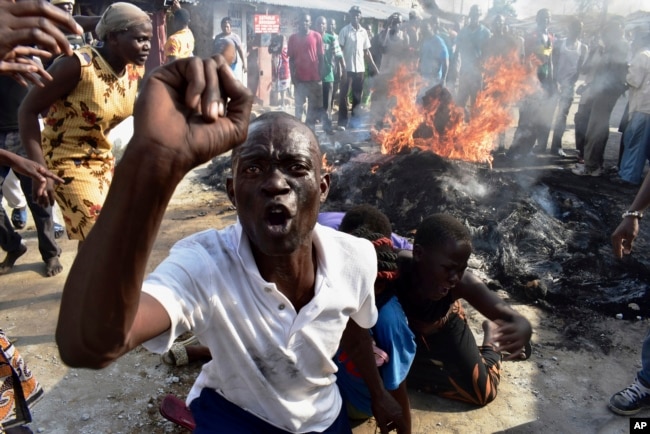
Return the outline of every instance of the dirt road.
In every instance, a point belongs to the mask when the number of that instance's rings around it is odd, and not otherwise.
[[[497,400],[482,409],[441,399],[412,390],[413,432],[421,434],[434,432],[449,433],[628,433],[628,419],[613,414],[605,408],[609,396],[629,383],[640,366],[640,344],[649,324],[646,318],[632,322],[604,317],[576,307],[575,314],[565,312],[561,315],[537,305],[513,305],[534,323],[533,357],[525,362],[506,362]],[[198,372],[198,366],[171,368],[161,363],[159,356],[139,348],[108,368],[98,371],[71,369],[61,363],[54,340],[54,333],[62,287],[76,252],[76,243],[62,240],[64,273],[53,278],[42,277],[43,265],[39,256],[33,223],[30,221],[23,233],[29,250],[20,260],[11,274],[0,277],[0,326],[11,336],[45,389],[45,396],[34,409],[32,431],[41,433],[179,433],[184,431],[163,419],[158,412],[158,402],[168,392],[184,397]],[[164,220],[150,263],[151,269],[163,258],[174,241],[206,227],[222,227],[235,221],[234,212],[224,194],[213,191],[195,180],[205,169],[198,169],[187,177],[177,190]],[[469,309],[472,327],[480,342],[482,317]],[[354,428],[355,434],[375,433],[374,422],[367,421]],[[583,335],[580,330],[592,331]],[[640,416],[650,416],[649,411]]]
[[[593,315],[586,326],[601,330],[602,338],[608,340],[609,355],[602,352],[600,343],[581,339],[567,340],[567,331],[577,325],[548,313],[535,306],[518,305],[535,326],[533,356],[528,362],[506,362],[498,398],[492,404],[480,409],[444,400],[412,390],[413,432],[484,433],[505,432],[583,433],[587,432],[628,433],[628,419],[611,414],[606,407],[606,398],[629,382],[639,365],[639,345],[648,325],[647,320],[629,322]],[[139,349],[102,371],[71,369],[61,364],[53,337],[61,292],[67,273],[53,278],[43,278],[34,229],[31,221],[24,233],[29,252],[19,261],[12,273],[1,277],[0,308],[2,312],[2,328],[12,337],[46,390],[45,396],[35,408],[32,430],[39,433],[168,433],[183,432],[160,417],[157,409],[160,398],[169,392],[184,396],[198,372],[198,367],[171,368],[161,363],[158,356]],[[150,262],[152,267],[164,257],[173,241],[205,227],[219,227],[234,222],[234,214],[225,196],[193,181],[201,169],[186,178],[178,189],[166,216]],[[64,239],[62,261],[67,272],[75,254],[76,244]],[[370,421],[355,427],[355,434],[374,433],[374,424]],[[470,316],[476,336],[481,334],[481,316],[473,312]]]

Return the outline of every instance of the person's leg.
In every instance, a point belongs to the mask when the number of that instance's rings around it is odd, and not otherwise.
[[[352,432],[345,404],[341,406],[341,409],[337,418],[332,425],[322,432],[324,434],[352,434]],[[315,432],[312,434],[316,434]]]
[[[0,426],[13,426],[17,430],[32,421],[30,409],[43,395],[43,389],[16,347],[11,342],[4,332],[0,329],[0,375],[3,386],[8,388],[3,393],[3,404],[2,417],[0,417]],[[20,432],[33,432],[24,430]]]
[[[351,85],[352,89],[352,106],[351,110],[352,114],[352,117],[358,116],[358,108],[362,101],[364,81],[364,73],[354,73]]]
[[[7,274],[13,267],[17,259],[27,252],[27,247],[22,243],[22,238],[14,229],[3,207],[0,204],[0,247],[7,253],[4,259],[0,264],[0,275]],[[2,200],[2,191],[1,187],[5,178],[9,171],[9,167],[5,166],[0,166],[0,203]],[[4,134],[0,132],[0,142],[4,143]]]
[[[620,94],[613,92],[603,92],[595,97],[586,131],[585,156],[585,169],[589,172],[593,172],[602,167],[605,149],[609,136],[609,123],[611,114],[618,98]]]
[[[637,373],[635,380],[631,385],[613,395],[610,399],[608,407],[615,413],[622,415],[633,415],[645,408],[650,408],[650,329],[647,333],[642,345],[641,357],[642,367]]]
[[[27,223],[27,205],[25,197],[20,187],[20,184],[18,179],[11,169],[2,186],[2,191],[10,208],[12,208],[11,217],[11,221],[15,229],[23,229]]]
[[[340,80],[336,79],[332,84],[331,102],[331,108],[333,109],[335,105],[338,100],[336,99],[337,97],[340,86]]]
[[[584,152],[586,140],[586,133],[592,106],[592,100],[583,97],[574,118],[575,145],[578,152],[578,157],[580,160],[584,159]]]
[[[9,173],[6,177],[3,185],[2,186],[2,192],[10,208],[15,209],[25,209],[27,205],[25,197],[20,187],[19,181],[15,173],[11,169]]]
[[[469,327],[463,318],[456,314],[452,314],[447,323],[440,331],[426,338],[426,343],[419,339],[416,356],[408,376],[408,383],[411,387],[438,394],[443,397],[482,406],[487,404],[496,398],[497,390],[500,380],[501,356],[491,345],[477,346],[475,339]]]
[[[621,134],[621,138],[619,142],[619,150],[617,166],[620,167],[623,154],[624,150],[624,145],[625,131],[627,126],[629,122],[629,100],[625,107],[619,126],[618,130]]]
[[[323,106],[322,85],[321,81],[311,81],[307,83],[308,95],[307,97],[308,101],[308,109],[306,118],[306,122],[313,130],[317,120],[322,117]]]
[[[277,428],[227,400],[215,391],[209,388],[204,388],[199,397],[193,400],[189,406],[196,424],[193,434],[211,434],[215,432],[215,427],[219,427],[219,432],[229,433],[248,434],[268,433],[269,434],[284,434],[287,432]]]
[[[59,260],[61,250],[55,239],[54,222],[52,218],[52,207],[44,207],[40,205],[32,199],[32,179],[24,175],[18,175],[20,180],[21,187],[24,193],[36,227],[38,241],[39,251],[46,267],[45,274],[48,278],[54,276],[61,272],[63,268]]]
[[[558,99],[549,92],[545,90],[539,96],[535,105],[535,113],[534,117],[535,121],[534,128],[535,132],[536,150],[538,153],[542,153],[546,151],[554,114]]]
[[[322,82],[322,122],[323,128],[328,134],[332,132],[332,126],[331,117],[333,94],[333,82]]]
[[[339,102],[338,119],[337,123],[339,127],[347,127],[348,123],[348,105],[347,96],[350,89],[353,78],[353,73],[348,71],[346,80],[341,81],[339,97]]]
[[[556,114],[551,146],[551,153],[558,153],[562,148],[562,140],[566,127],[567,119],[570,108],[573,102],[573,96],[564,95],[560,97]]]
[[[302,122],[303,120],[304,106],[307,100],[307,90],[305,82],[295,82],[295,109],[294,116]]]
[[[535,138],[533,129],[534,115],[533,104],[531,100],[527,99],[521,103],[519,110],[519,119],[517,127],[515,131],[514,137],[510,147],[507,152],[508,157],[523,156],[527,155],[534,145]]]
[[[464,73],[459,76],[459,80],[458,91],[455,100],[456,105],[467,111],[467,104],[470,98],[470,84],[468,81],[467,74]]]

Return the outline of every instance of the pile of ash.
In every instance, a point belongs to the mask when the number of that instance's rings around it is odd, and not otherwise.
[[[389,156],[362,152],[362,148],[347,145],[325,150],[332,180],[329,197],[323,207],[323,211],[344,211],[358,204],[368,203],[378,207],[390,218],[395,232],[410,238],[421,219],[430,214],[440,212],[450,213],[464,222],[473,234],[475,251],[470,266],[486,279],[491,288],[505,290],[517,299],[528,302],[538,302],[549,308],[580,306],[611,315],[623,312],[625,318],[635,319],[650,307],[645,295],[648,288],[650,257],[650,230],[643,224],[632,255],[622,260],[614,259],[609,237],[620,221],[620,215],[631,202],[636,190],[611,184],[609,180],[590,177],[577,177],[565,170],[528,168],[506,171],[468,163],[446,160],[432,153],[414,150],[407,154]],[[208,183],[223,190],[230,159],[218,158],[210,165]]]

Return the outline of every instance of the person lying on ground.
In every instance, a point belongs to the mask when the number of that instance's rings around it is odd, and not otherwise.
[[[634,383],[611,396],[608,405],[609,409],[615,413],[622,415],[634,415],[646,408],[650,408],[650,331],[648,331],[642,343],[641,358],[641,369],[637,372]],[[643,216],[643,212],[650,206],[650,174],[647,174],[628,211],[623,213],[622,220],[611,236],[614,255],[619,259],[632,253],[633,245],[639,231],[639,222]]]
[[[321,157],[318,140],[310,129],[283,111],[266,113],[248,125],[253,95],[237,81],[222,56],[202,60],[195,56],[158,67],[144,82],[134,113],[134,134],[117,168],[101,214],[74,262],[63,291],[56,335],[62,360],[69,366],[103,368],[140,344],[155,352],[165,352],[178,336],[191,330],[209,348],[215,359],[204,366],[187,399],[200,434],[214,432],[215,425],[225,432],[351,432],[335,379],[335,366],[332,359],[341,340],[355,343],[346,349],[363,370],[373,395],[373,411],[383,433],[395,427],[402,433],[404,424],[400,406],[383,387],[376,367],[368,329],[374,325],[377,316],[372,289],[377,270],[371,243],[315,224],[319,208],[329,190],[329,175],[320,173]],[[179,182],[190,170],[232,149],[233,177],[227,183],[228,195],[237,209],[238,222],[220,231],[209,229],[178,242],[167,257],[145,281],[145,270],[164,212]]]
[[[379,314],[377,322],[371,329],[372,338],[376,345],[375,350],[377,363],[385,387],[402,407],[402,412],[406,418],[406,432],[411,433],[410,404],[406,386],[406,378],[415,356],[416,346],[414,336],[410,329],[404,312],[395,294],[389,288],[390,283],[398,277],[397,253],[390,239],[392,232],[390,221],[381,211],[371,205],[360,205],[349,210],[341,222],[339,230],[371,241],[376,251],[378,271],[374,286],[376,304]],[[350,360],[345,350],[341,349],[334,358],[338,366],[337,383],[347,407],[349,417],[353,419],[368,419],[371,415],[372,398],[370,392],[354,362]]]
[[[400,252],[399,277],[391,285],[404,309],[410,326],[416,336],[417,353],[408,377],[409,387],[437,394],[443,397],[483,406],[495,399],[500,378],[502,353],[509,353],[503,360],[515,360],[527,357],[530,353],[529,343],[532,332],[531,324],[487,287],[481,280],[466,270],[472,250],[471,234],[461,222],[448,214],[435,214],[422,221],[416,230],[412,255],[407,251]],[[460,299],[465,300],[490,320],[483,322],[484,338],[482,346],[478,347],[466,320]]]

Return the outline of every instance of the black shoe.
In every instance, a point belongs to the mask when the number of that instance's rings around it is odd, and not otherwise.
[[[638,378],[636,378],[633,384],[613,395],[610,399],[608,407],[614,412],[621,415],[633,415],[645,408],[650,408],[650,389],[641,384]]]
[[[11,221],[13,225],[16,229],[22,229],[26,226],[27,220],[26,206],[21,208],[14,208],[11,215]]]
[[[55,239],[59,239],[60,238],[64,235],[65,231],[65,228],[61,225],[57,223],[54,223],[54,235]]]

